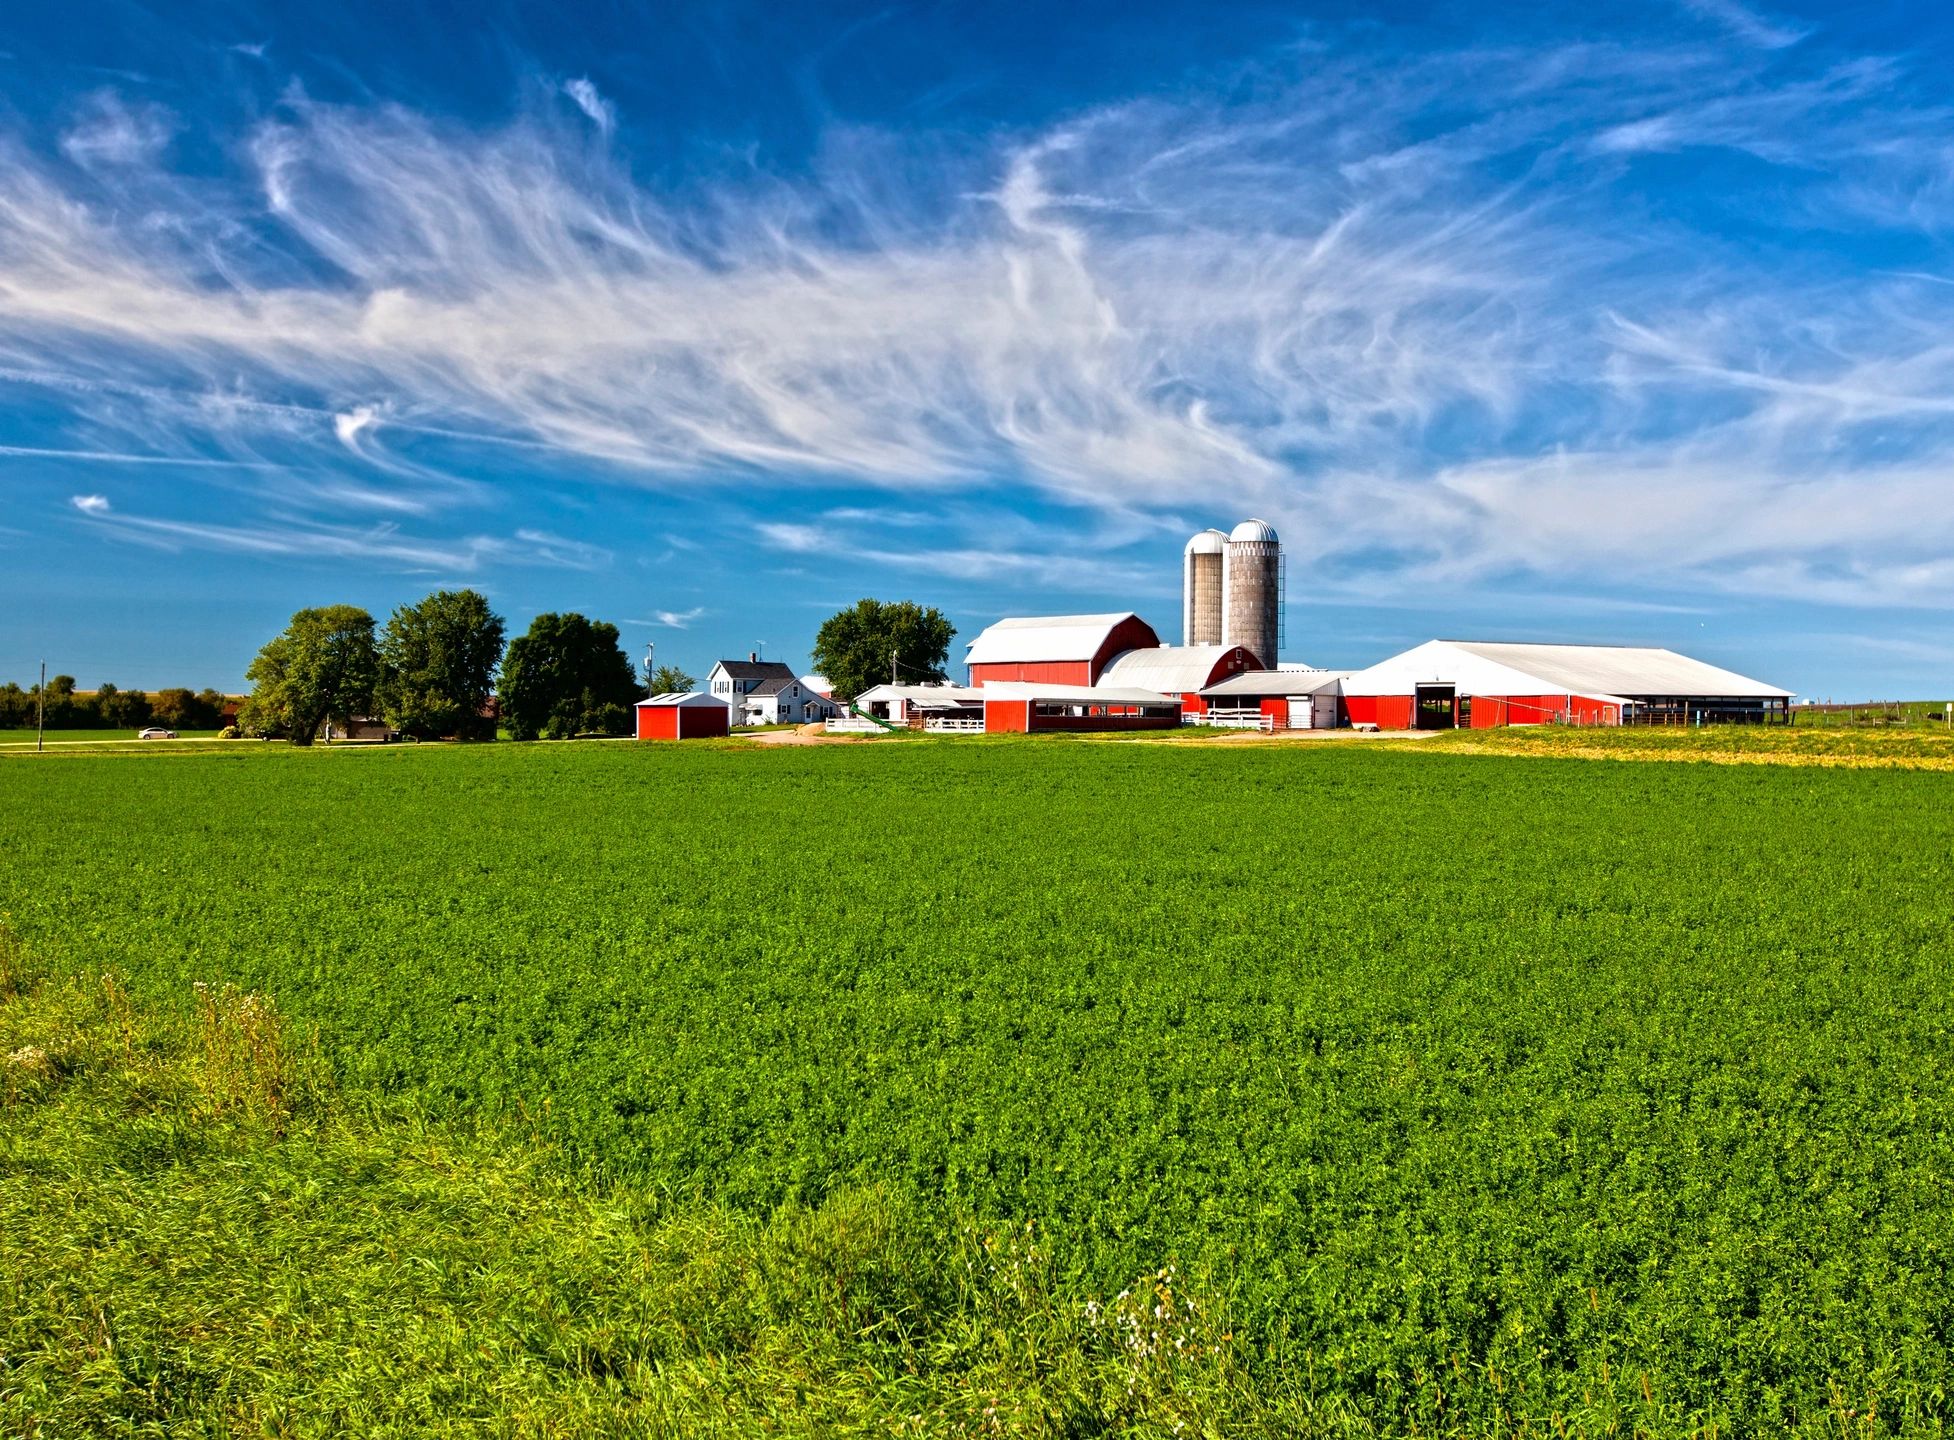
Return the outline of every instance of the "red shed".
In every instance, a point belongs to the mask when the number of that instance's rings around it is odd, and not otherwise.
[[[636,738],[671,740],[728,736],[730,709],[724,700],[702,692],[653,696],[636,704]]]
[[[966,658],[972,687],[1000,681],[1089,686],[1098,684],[1111,659],[1125,651],[1158,647],[1161,641],[1151,626],[1131,612],[1094,615],[1016,618],[1003,619],[986,628],[971,643]]]

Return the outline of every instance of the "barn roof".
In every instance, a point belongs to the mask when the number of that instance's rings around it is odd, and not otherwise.
[[[1434,640],[1351,675],[1345,685],[1347,693],[1364,695],[1408,693],[1417,682],[1454,683],[1472,693],[1488,695],[1563,693],[1606,699],[1650,697],[1789,698],[1789,692],[1666,649],[1648,647],[1472,642]]]
[[[960,707],[976,704],[984,697],[983,687],[969,687],[946,684],[891,684],[885,682],[857,695],[854,702],[858,705],[868,702],[897,699],[923,707]]]
[[[992,623],[971,642],[965,661],[967,665],[1091,660],[1099,653],[1119,624],[1139,618],[1131,611],[1107,614],[1008,618]]]
[[[702,708],[708,706],[716,706],[722,709],[728,708],[724,699],[702,692],[686,692],[653,696],[636,702],[636,708]]]
[[[1197,645],[1193,646],[1160,646],[1122,651],[1109,662],[1099,678],[1102,684],[1131,686],[1176,694],[1197,693],[1212,680],[1224,657],[1239,646]]]
[[[1301,696],[1315,694],[1338,683],[1351,672],[1322,670],[1259,670],[1243,672],[1226,678],[1199,691],[1205,697],[1226,697]]]
[[[1086,704],[1104,704],[1178,708],[1176,700],[1165,694],[1139,687],[1123,686],[1087,686],[1042,682],[993,681],[981,687],[981,695],[986,700],[1015,701],[1041,701]]]

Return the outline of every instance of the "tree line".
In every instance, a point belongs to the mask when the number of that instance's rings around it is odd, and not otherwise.
[[[156,724],[179,730],[216,729],[228,704],[227,697],[212,689],[165,688],[152,695],[140,690],[122,690],[108,682],[91,694],[78,691],[75,676],[57,675],[47,680],[45,725],[51,729],[139,729]],[[39,721],[40,685],[25,687],[13,682],[0,684],[0,729],[34,728]]]
[[[691,690],[696,678],[668,664],[640,678],[622,647],[616,626],[572,612],[540,614],[525,633],[505,642],[506,624],[479,592],[439,591],[395,610],[382,627],[363,607],[339,605],[302,609],[259,651],[246,673],[251,689],[236,718],[240,733],[310,745],[330,723],[372,718],[418,739],[493,740],[499,727],[516,740],[630,733],[633,705],[646,695]],[[823,622],[811,658],[830,678],[838,698],[852,697],[896,673],[903,681],[941,680],[954,627],[935,608],[865,599]],[[52,728],[138,728],[155,722],[179,729],[215,728],[228,702],[216,691],[163,690],[153,697],[106,684],[92,696],[77,695],[72,676],[49,681],[47,724]],[[34,725],[38,692],[0,685],[0,726]]]

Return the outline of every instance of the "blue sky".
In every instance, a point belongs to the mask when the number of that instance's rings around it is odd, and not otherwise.
[[[1954,693],[1954,21],[1930,4],[1765,9],[1722,0],[1664,5],[1459,7],[1078,4],[885,6],[15,5],[0,26],[0,678],[30,679],[40,658],[88,683],[236,685],[255,648],[299,605],[347,601],[384,613],[439,586],[482,588],[519,631],[538,610],[581,609],[691,670],[751,648],[801,664],[821,617],[865,594],[940,605],[967,638],[997,615],[1135,608],[1177,639],[1179,548],[1193,529],[1267,517],[1290,553],[1286,659],[1359,665],[1433,636],[1667,644],[1822,698]]]

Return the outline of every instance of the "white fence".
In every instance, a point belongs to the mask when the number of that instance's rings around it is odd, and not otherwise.
[[[986,727],[982,718],[961,718],[943,717],[941,718],[925,718],[925,729],[930,732],[939,733],[982,733]]]
[[[1256,730],[1272,732],[1274,728],[1273,717],[1258,711],[1225,712],[1212,710],[1202,714],[1183,714],[1183,723],[1233,729]]]
[[[887,727],[863,716],[849,715],[829,719],[825,723],[825,732],[832,734],[876,734],[883,733]]]

